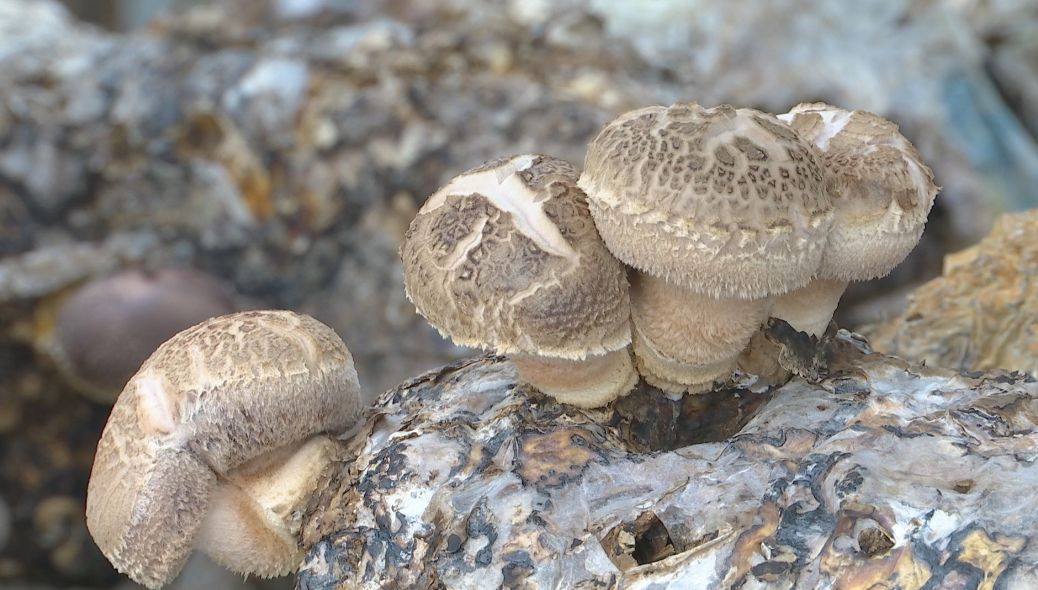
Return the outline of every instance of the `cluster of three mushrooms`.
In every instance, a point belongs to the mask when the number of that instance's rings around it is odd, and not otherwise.
[[[408,296],[433,326],[459,344],[491,349],[511,356],[523,380],[566,403],[598,407],[631,389],[640,373],[649,383],[671,393],[706,391],[729,375],[755,332],[769,315],[785,319],[797,329],[818,335],[826,328],[847,281],[883,276],[904,258],[918,240],[935,193],[932,174],[894,124],[870,114],[817,104],[801,105],[782,118],[749,109],[681,104],[630,111],[608,124],[589,146],[583,174],[554,157],[526,155],[495,161],[458,176],[428,200],[412,224],[401,250]],[[629,292],[624,269],[615,258],[633,269]],[[627,346],[632,343],[638,371],[633,368]]]

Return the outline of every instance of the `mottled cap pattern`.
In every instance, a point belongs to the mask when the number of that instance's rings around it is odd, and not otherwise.
[[[835,208],[835,219],[827,248],[819,272],[819,277],[844,281],[873,279],[886,275],[907,256],[919,240],[938,189],[931,169],[925,165],[914,146],[900,133],[897,124],[869,112],[844,110],[824,103],[804,103],[779,117],[822,151],[825,168],[830,177],[831,193]]]
[[[455,177],[427,200],[410,226],[401,249],[407,295],[421,313],[439,332],[460,345],[491,350],[504,354],[525,353],[567,359],[579,359],[620,349],[630,343],[628,286],[624,266],[612,256],[601,241],[587,207],[586,198],[576,184],[578,172],[566,161],[543,155],[522,155],[490,162]]]
[[[118,569],[148,587],[160,587],[174,578],[191,552],[194,538],[206,515],[210,494],[229,471],[260,455],[320,433],[346,431],[360,415],[360,390],[350,352],[334,331],[312,318],[284,311],[254,311],[217,317],[181,332],[162,344],[133,376],[117,400],[101,438],[89,482],[86,512],[88,528],[101,550]]]
[[[772,115],[751,109],[739,109],[726,105],[705,109],[695,104],[676,104],[669,107],[653,106],[625,113],[607,125],[589,145],[579,185],[587,194],[596,224],[611,252],[626,264],[696,292],[716,297],[756,298],[779,294],[804,286],[818,267],[833,214],[817,149]]]

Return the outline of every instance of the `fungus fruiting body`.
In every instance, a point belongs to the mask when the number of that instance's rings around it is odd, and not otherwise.
[[[175,577],[194,548],[202,548],[224,566],[238,572],[270,576],[292,572],[301,555],[291,519],[315,485],[331,440],[322,435],[343,432],[355,423],[360,413],[360,391],[350,352],[331,329],[311,318],[289,312],[259,311],[220,316],[185,330],[159,346],[127,384],[117,400],[101,437],[89,481],[86,510],[88,529],[103,553],[118,569],[149,588],[161,587]]]
[[[150,274],[134,270],[122,272],[92,281],[81,287],[61,306],[48,350],[65,376],[77,389],[96,401],[111,403],[148,356],[162,343],[177,333],[202,321],[234,311],[234,304],[227,292],[215,279],[201,272],[184,268],[169,268]]]
[[[426,201],[410,226],[401,249],[407,295],[419,311],[439,332],[460,345],[491,350],[511,357],[522,380],[566,403],[588,407],[599,406],[631,390],[638,379],[627,348],[631,341],[628,286],[624,268],[602,244],[587,208],[586,197],[575,184],[579,173],[565,161],[542,155],[523,155],[492,161],[455,177]]]
[[[251,573],[263,577],[282,575],[294,570],[304,557],[293,527],[293,512],[299,509],[302,501],[309,497],[323,471],[337,456],[339,443],[320,434],[257,457],[228,472],[225,480],[217,485],[211,497],[209,511],[202,523],[195,541],[195,547],[234,571]]]
[[[777,299],[772,314],[789,322],[794,328],[818,336],[824,331],[848,282],[878,278],[886,275],[909,254],[918,242],[938,190],[931,169],[924,164],[915,148],[900,132],[896,124],[873,114],[861,111],[849,111],[821,103],[804,103],[779,117],[821,151],[835,210],[834,222],[814,282]]]
[[[637,358],[638,367],[648,382],[665,391],[679,393],[694,385],[705,391],[715,380],[726,377],[732,370],[737,356],[746,346],[750,337],[768,317],[769,301],[764,299],[715,298],[694,293],[648,274],[639,274],[632,278],[633,347]]]
[[[731,373],[737,358],[770,311],[772,297],[807,285],[819,266],[833,214],[817,149],[771,114],[724,105],[707,110],[695,104],[678,104],[668,107],[654,106],[625,113],[606,126],[590,144],[579,185],[586,192],[596,224],[610,252],[636,271],[631,294],[634,351],[639,369],[648,382],[672,393],[705,391]]]

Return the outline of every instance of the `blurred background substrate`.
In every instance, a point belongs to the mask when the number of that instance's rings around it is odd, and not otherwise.
[[[352,0],[100,1],[0,0],[0,588],[112,587],[123,582],[93,546],[82,522],[83,495],[95,444],[108,413],[106,394],[86,385],[62,345],[62,317],[85,286],[120,272],[146,278],[115,284],[158,285],[159,296],[120,292],[128,301],[161,301],[152,316],[178,313],[167,302],[213,293],[198,309],[288,308],[314,315],[340,333],[356,357],[361,380],[371,397],[406,378],[471,352],[451,346],[424,323],[404,296],[397,249],[408,223],[426,196],[457,172],[501,155],[539,151],[582,164],[585,145],[605,122],[624,110],[659,102],[733,103],[781,113],[798,102],[820,100],[872,111],[897,121],[934,169],[941,192],[920,246],[889,278],[853,286],[842,302],[837,320],[851,328],[901,313],[910,288],[940,273],[943,256],[977,242],[1000,213],[1038,205],[1038,2],[1019,0],[867,0],[855,2],[716,0],[499,0]],[[157,327],[136,318],[129,329],[113,320],[85,329],[97,342],[140,355]],[[180,587],[233,587],[243,583],[198,558]],[[170,272],[195,273],[199,280],[159,280]]]

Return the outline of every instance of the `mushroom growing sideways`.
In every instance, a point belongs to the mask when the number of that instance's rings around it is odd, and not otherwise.
[[[340,444],[327,435],[346,431],[359,419],[361,395],[350,351],[331,329],[312,318],[284,311],[253,311],[214,318],[179,333],[161,345],[130,380],[116,402],[99,443],[88,487],[86,511],[88,529],[105,556],[122,572],[149,588],[159,588],[174,579],[195,547],[231,570],[268,577],[293,572],[303,554],[297,538],[300,512]]]
[[[627,348],[630,343],[628,286],[624,266],[611,256],[598,235],[581,190],[576,185],[578,173],[570,163],[545,155],[521,155],[493,161],[458,175],[426,201],[411,224],[401,247],[406,293],[418,310],[439,332],[460,345],[491,350],[510,356],[522,380],[566,403],[586,407],[600,406],[630,391],[638,379]]]
[[[771,298],[807,285],[818,268],[833,214],[817,149],[774,116],[751,109],[737,109],[728,105],[707,109],[695,104],[676,104],[669,107],[653,106],[625,113],[607,125],[589,145],[579,185],[587,194],[594,220],[609,250],[623,262],[639,271],[632,279],[631,292],[633,345],[638,368],[648,382],[670,393],[706,391],[730,375],[739,355],[770,312]]]
[[[804,103],[779,117],[821,150],[835,209],[835,218],[816,278],[807,286],[776,299],[772,315],[785,320],[796,329],[817,336],[824,332],[849,281],[869,280],[887,275],[907,256],[919,241],[938,189],[932,171],[922,161],[917,151],[893,122],[863,111],[849,111],[821,103]]]

